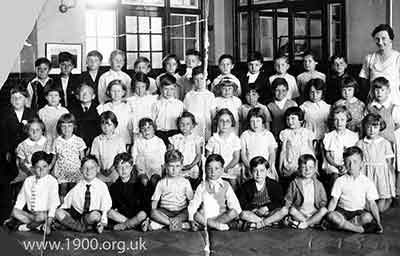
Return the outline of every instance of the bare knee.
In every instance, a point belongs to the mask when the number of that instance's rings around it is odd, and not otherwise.
[[[328,211],[326,207],[321,207],[318,211],[319,213],[325,216],[326,215]]]
[[[344,221],[344,217],[340,214],[338,212],[332,211],[334,212],[329,212],[326,217],[328,221],[332,222],[333,223],[339,225],[337,226],[341,226]]]
[[[284,206],[278,211],[283,215],[288,215],[290,211],[291,206],[290,208],[289,208],[285,206]]]
[[[60,208],[58,209],[57,209],[55,213],[55,217],[57,220],[61,220],[64,219],[67,214],[66,211]]]
[[[143,220],[147,218],[147,214],[143,211],[141,211],[137,214],[137,218]]]
[[[292,216],[293,216],[294,214],[295,216],[298,211],[295,207],[291,206],[288,211],[288,214]]]
[[[237,211],[233,209],[229,209],[229,211],[228,209],[226,213],[230,218],[234,219],[238,217],[240,215],[236,212]]]
[[[248,219],[249,218],[249,214],[248,211],[243,211],[239,214],[239,218],[242,219]]]
[[[368,212],[364,212],[366,213],[361,214],[360,219],[361,223],[365,224],[368,223],[372,222],[373,220],[373,216]]]
[[[88,213],[86,218],[88,222],[92,223],[99,222],[101,218],[101,216],[100,212],[96,211],[91,211],[93,212]]]

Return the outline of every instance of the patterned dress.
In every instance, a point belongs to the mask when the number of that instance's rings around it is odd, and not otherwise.
[[[348,109],[351,114],[352,118],[347,124],[347,128],[352,131],[359,133],[361,136],[361,123],[364,116],[365,110],[365,104],[361,101],[358,99],[356,97],[354,102],[349,102],[345,100],[341,99],[335,103],[335,106],[344,106]]]
[[[53,153],[55,153],[57,158],[54,168],[54,175],[57,179],[59,183],[64,183],[71,182],[75,183],[81,180],[82,176],[80,169],[81,164],[80,157],[80,152],[87,148],[82,138],[74,135],[72,137],[66,140],[60,136],[55,139],[53,146]]]

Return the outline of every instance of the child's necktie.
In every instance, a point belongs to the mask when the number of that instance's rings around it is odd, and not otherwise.
[[[85,194],[85,199],[84,204],[83,213],[85,213],[89,212],[90,204],[91,197],[90,194],[90,186],[92,185],[88,184],[87,183],[86,188],[87,188]]]

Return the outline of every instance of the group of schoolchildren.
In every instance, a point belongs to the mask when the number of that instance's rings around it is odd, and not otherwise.
[[[237,77],[230,72],[234,66],[233,57],[225,53],[219,59],[220,75],[211,82],[207,80],[200,53],[191,49],[185,54],[186,74],[178,75],[179,58],[172,54],[163,59],[164,73],[153,79],[148,75],[151,70],[150,60],[140,56],[134,63],[135,73],[132,78],[121,69],[125,64],[125,54],[115,49],[109,59],[111,69],[101,75],[99,69],[103,56],[97,50],[87,54],[87,69],[78,80],[71,75],[73,59],[71,54],[64,52],[59,55],[61,74],[55,79],[49,78],[50,62],[42,57],[35,62],[37,77],[26,86],[17,86],[10,91],[11,108],[3,117],[2,132],[8,146],[7,159],[16,165],[18,173],[12,182],[12,189],[15,194],[15,204],[10,217],[5,223],[8,227],[22,231],[41,229],[48,234],[55,228],[66,228],[77,231],[95,230],[100,233],[106,228],[121,230],[136,228],[144,231],[160,229],[166,227],[173,231],[185,229],[198,230],[206,226],[218,230],[237,228],[244,230],[254,230],[282,224],[301,229],[313,227],[342,229],[355,232],[383,232],[379,213],[388,209],[396,195],[396,173],[399,157],[400,130],[395,130],[400,122],[400,109],[390,101],[389,83],[384,77],[376,78],[371,85],[371,98],[366,104],[356,97],[359,87],[357,81],[346,73],[346,59],[342,56],[333,56],[331,61],[335,82],[316,70],[317,58],[311,51],[304,54],[304,71],[296,78],[287,73],[290,66],[286,56],[276,57],[275,64],[276,75],[269,77],[262,71],[263,57],[259,52],[249,53],[247,73]]]

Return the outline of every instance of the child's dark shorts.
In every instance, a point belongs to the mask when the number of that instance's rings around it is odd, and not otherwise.
[[[367,213],[367,211],[363,210],[349,211],[339,207],[338,207],[334,210],[337,212],[338,212],[344,216],[346,220],[350,220],[357,216],[359,216],[363,214],[363,213]]]
[[[168,218],[173,218],[180,214],[184,214],[188,215],[188,213],[187,208],[184,209],[180,211],[171,211],[167,209],[161,207],[156,210],[158,210],[165,214]]]

